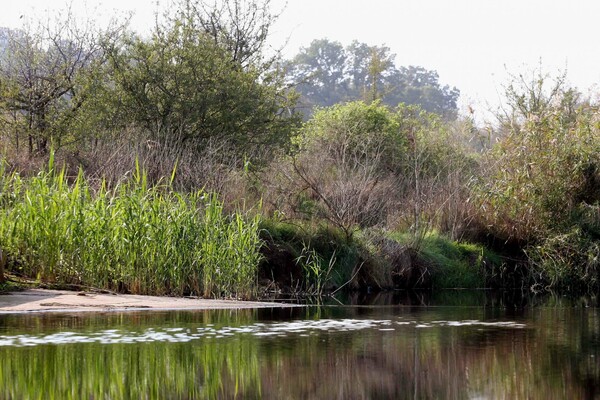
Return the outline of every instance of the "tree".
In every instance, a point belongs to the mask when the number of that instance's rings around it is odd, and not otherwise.
[[[439,84],[437,72],[428,70],[422,67],[396,67],[394,60],[395,56],[387,46],[372,46],[355,41],[345,48],[340,43],[322,39],[313,41],[308,47],[302,49],[288,64],[288,80],[296,84],[296,90],[301,94],[301,101],[310,106],[328,106],[345,101],[359,100],[372,101],[380,99],[384,104],[394,107],[401,103],[421,106],[424,110],[436,113],[450,119],[455,119],[457,112],[458,89]]]
[[[288,65],[288,79],[295,84],[295,88],[302,96],[302,100],[308,107],[319,106],[330,106],[348,100],[348,80],[346,75],[347,61],[346,53],[342,45],[337,42],[332,42],[326,39],[312,41],[309,47],[303,49]]]
[[[151,38],[146,40],[132,34],[117,45],[107,48],[115,94],[111,97],[120,103],[114,108],[124,111],[121,117],[123,125],[133,124],[143,130],[152,140],[169,147],[196,146],[200,149],[210,140],[227,141],[238,149],[250,150],[259,146],[280,144],[288,139],[295,120],[294,116],[288,112],[292,99],[287,95],[279,72],[260,63],[260,54],[249,54],[260,49],[262,36],[246,26],[253,26],[251,21],[231,21],[227,24],[221,22],[219,10],[202,8],[206,4],[183,1],[181,7],[167,17],[164,23],[157,24]],[[230,27],[234,27],[240,35],[248,33],[250,38],[236,37],[237,44],[232,43]],[[240,1],[227,2],[237,7]],[[236,10],[231,17],[239,16]],[[207,32],[212,25],[213,31]]]
[[[214,41],[215,45],[227,51],[233,62],[238,63],[244,67],[251,66],[255,67],[263,61],[264,49],[270,28],[278,16],[271,11],[270,0],[255,1],[251,0],[230,0],[209,2],[205,0],[182,0],[179,4],[179,9],[193,18],[197,23],[199,28]]]
[[[388,76],[386,82],[389,89],[386,95],[386,103],[396,105],[400,103],[405,103],[411,105],[419,105],[422,109],[445,117],[451,119],[455,119],[457,115],[457,102],[460,92],[456,87],[452,88],[447,85],[442,86],[439,82],[439,77],[436,71],[428,70],[422,67],[414,66],[401,67],[396,71]]]
[[[0,61],[0,101],[5,111],[2,116],[2,122],[15,132],[15,145],[19,150],[21,134],[26,134],[29,154],[46,153],[51,142],[54,147],[60,147],[63,140],[69,133],[68,125],[85,102],[90,99],[89,87],[84,84],[86,74],[99,66],[103,61],[103,55],[100,43],[108,38],[113,38],[121,28],[114,24],[103,30],[98,29],[88,23],[78,24],[70,10],[66,10],[57,21],[35,26],[27,25],[22,29],[4,31],[1,40],[5,45],[4,53]]]
[[[395,55],[391,53],[389,48],[385,46],[371,46],[354,40],[347,48],[347,68],[351,81],[351,86],[354,96],[361,96],[360,99],[367,101],[373,101],[384,98],[388,89],[386,79],[395,70],[394,63],[394,59]]]

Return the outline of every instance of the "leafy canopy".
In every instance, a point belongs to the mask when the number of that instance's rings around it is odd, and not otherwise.
[[[296,85],[296,90],[300,93],[303,105],[309,108],[316,106],[329,106],[342,102],[357,100],[372,101],[381,100],[383,104],[394,107],[401,103],[420,106],[425,110],[453,119],[457,113],[458,89],[440,84],[437,72],[416,66],[397,67],[394,61],[395,57],[387,46],[372,46],[355,41],[345,48],[338,42],[333,42],[326,39],[315,40],[307,47],[302,49],[288,64],[288,80]]]

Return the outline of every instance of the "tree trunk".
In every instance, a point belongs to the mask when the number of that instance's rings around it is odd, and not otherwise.
[[[32,114],[30,113],[28,117],[28,144],[29,156],[32,156],[34,151],[33,144],[33,132],[32,134],[33,123]]]

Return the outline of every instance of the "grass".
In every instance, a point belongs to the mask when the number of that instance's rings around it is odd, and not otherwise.
[[[492,277],[502,262],[500,256],[478,244],[453,241],[435,231],[425,235],[416,247],[411,233],[377,231],[359,232],[349,241],[343,236],[343,232],[324,225],[296,224],[264,219],[261,223],[261,235],[265,243],[260,273],[263,278],[303,293],[325,293],[348,282],[363,265],[361,273],[353,287],[377,287],[388,289],[403,283],[393,282],[393,278],[404,266],[396,263],[407,262],[406,267],[418,269],[416,273],[420,275],[425,268],[431,278],[421,282],[408,282],[409,286],[416,283],[417,287],[450,288],[481,288],[488,287]],[[382,249],[383,242],[396,244]],[[398,255],[404,249],[409,249],[402,258]],[[411,258],[414,253],[416,259]]]
[[[431,285],[435,288],[482,288],[487,286],[488,277],[493,267],[502,263],[500,257],[491,251],[478,244],[454,241],[436,232],[430,232],[421,239],[417,250],[418,257],[428,266],[431,273]],[[390,237],[400,243],[411,245],[411,236],[406,233],[392,233]]]
[[[40,281],[81,284],[123,292],[162,295],[188,295],[254,297],[256,289],[256,271],[260,258],[259,249],[261,243],[258,234],[259,217],[249,218],[239,213],[225,215],[222,204],[214,194],[199,192],[184,194],[173,191],[169,184],[148,186],[145,174],[138,167],[132,178],[110,189],[103,181],[94,189],[81,173],[70,182],[63,170],[56,170],[51,159],[48,169],[34,177],[25,179],[16,174],[1,174],[2,192],[0,198],[0,244],[8,256],[10,270]]]
[[[1,283],[0,284],[0,295],[5,294],[11,292],[20,291],[24,290],[24,286],[18,283],[8,279]]]
[[[286,286],[293,291],[316,294],[325,293],[329,290],[345,284],[352,276],[352,272],[360,262],[360,253],[359,244],[353,240],[348,240],[342,230],[323,224],[314,224],[306,222],[291,223],[264,218],[261,222],[261,236],[265,243],[263,250],[264,257],[260,268],[262,277],[269,280],[274,280],[277,285]]]

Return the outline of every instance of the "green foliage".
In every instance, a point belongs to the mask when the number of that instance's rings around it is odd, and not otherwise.
[[[261,274],[268,279],[276,278],[277,284],[291,278],[289,284],[291,288],[297,288],[308,293],[320,294],[334,287],[338,287],[349,281],[355,268],[360,264],[361,246],[356,240],[348,240],[340,230],[321,224],[315,226],[308,224],[301,225],[275,221],[271,219],[263,219],[261,223],[261,236],[264,242],[263,253],[266,253],[261,266]]]
[[[495,229],[502,236],[524,242],[532,242],[541,237],[546,237],[549,232],[555,232],[567,228],[572,222],[571,217],[583,199],[592,203],[598,200],[594,187],[595,171],[599,162],[598,155],[600,134],[593,110],[581,108],[573,122],[565,122],[563,109],[558,108],[540,115],[530,114],[527,120],[508,133],[492,151],[493,162],[499,166],[482,186],[484,190],[483,205],[485,212],[494,223]]]
[[[401,122],[397,119],[395,114],[386,107],[377,102],[368,104],[361,101],[356,101],[317,110],[314,115],[304,126],[301,135],[297,138],[300,148],[305,151],[312,152],[324,147],[335,153],[339,153],[340,161],[356,162],[361,160],[377,162],[379,170],[396,169],[400,166],[405,156],[407,145],[406,130],[401,129]]]
[[[224,216],[223,206],[214,194],[207,199],[201,235],[202,241],[201,245],[204,282],[203,281],[204,294],[214,296],[239,294],[248,298],[254,294],[256,280],[257,268],[261,259],[259,249],[262,244],[258,234],[260,218],[257,214],[251,218],[245,218],[241,214],[237,213],[229,217]]]
[[[410,229],[418,235],[435,226],[446,226],[458,236],[460,229],[455,229],[464,219],[464,212],[456,210],[467,196],[467,185],[477,166],[463,144],[456,139],[452,130],[440,117],[415,106],[401,105],[392,110],[379,102],[368,103],[357,101],[317,110],[295,139],[297,149],[291,161],[294,175],[299,178],[296,187],[287,190],[297,190],[295,212],[308,212],[310,217],[323,218],[343,229],[349,237],[358,229],[388,223],[392,214],[395,221],[392,229]]]
[[[400,103],[420,106],[424,109],[452,119],[457,116],[457,101],[459,94],[458,89],[440,85],[437,72],[414,66],[396,68],[394,60],[395,55],[390,53],[390,48],[383,46],[372,46],[355,41],[345,48],[339,42],[332,42],[326,39],[315,40],[307,47],[302,49],[288,64],[288,75],[290,80],[296,83],[296,89],[302,96],[301,101],[312,107],[330,106],[343,102],[361,100],[369,101],[380,100],[393,108]]]
[[[501,263],[500,258],[492,252],[486,249],[482,245],[465,242],[454,241],[434,231],[425,235],[420,242],[417,256],[421,263],[426,264],[431,277],[431,283],[434,288],[481,288],[486,287],[490,272],[494,266]],[[391,238],[411,247],[413,237],[408,233],[391,233]]]
[[[549,287],[563,289],[569,291],[577,291],[583,289],[591,289],[597,287],[600,270],[600,245],[597,238],[593,239],[579,228],[575,227],[570,231],[563,233],[557,233],[542,239],[539,244],[527,248],[527,255],[531,264],[532,274],[538,278],[538,284],[545,284]]]
[[[6,46],[0,59],[0,121],[14,133],[10,139],[17,150],[21,147],[28,149],[29,154],[47,152],[51,146],[56,148],[79,139],[73,134],[82,109],[94,96],[95,82],[91,77],[99,72],[104,59],[100,44],[102,40],[109,42],[122,28],[114,23],[103,29],[96,28],[92,23],[85,24],[77,20],[70,10],[63,10],[53,25],[48,22],[35,25],[27,24],[21,29],[3,31],[0,35]]]
[[[6,281],[0,282],[0,295],[7,293],[19,291],[23,289],[20,285],[14,282],[8,280],[4,280]]]
[[[472,153],[466,149],[466,144],[463,142],[464,138],[458,138],[454,136],[450,125],[438,115],[427,111],[419,106],[400,104],[395,110],[395,120],[397,121],[399,130],[405,134],[409,143],[407,155],[407,163],[410,167],[412,174],[417,173],[423,179],[430,177],[446,177],[455,172],[461,173],[472,172],[475,166]]]
[[[325,288],[329,283],[330,275],[335,265],[335,251],[330,260],[327,262],[313,249],[305,245],[300,255],[296,260],[297,264],[301,265],[304,275],[304,287],[303,292],[314,295],[322,295]]]
[[[248,220],[238,214],[228,216],[223,213],[223,206],[214,195],[198,192],[186,195],[174,192],[168,186],[148,186],[145,174],[138,169],[132,180],[124,182],[110,190],[103,183],[96,191],[88,184],[81,171],[70,186],[64,171],[57,171],[51,165],[49,170],[29,179],[23,179],[19,175],[3,176],[2,214],[0,220],[0,241],[10,260],[12,269],[27,276],[47,281],[82,284],[115,290],[149,294],[170,295],[194,294],[199,295],[253,297],[255,288],[256,270],[259,260],[258,217]]]
[[[482,288],[486,286],[485,275],[484,252],[483,247],[471,244],[452,241],[436,235],[428,235],[423,241],[421,253],[420,253],[424,260],[434,265],[435,270],[432,274],[432,283],[435,288]]]
[[[439,81],[439,74],[434,70],[427,70],[426,68],[418,66],[403,66],[390,76],[385,83],[389,89],[385,94],[384,97],[386,103],[392,105],[403,103],[410,105],[417,105],[428,112],[437,114],[448,119],[455,119],[458,114],[458,109],[457,102],[461,92],[455,87],[451,87],[448,85],[442,85]]]
[[[304,98],[310,107],[317,106],[327,107],[347,100],[344,73],[346,61],[343,46],[337,42],[331,42],[326,39],[314,40],[308,48],[304,48],[288,65],[288,74],[296,84],[296,89]]]
[[[392,183],[388,178],[391,170],[402,168],[402,160],[405,154],[405,138],[391,112],[387,108],[376,103],[354,102],[319,110],[313,119],[306,123],[301,133],[296,139],[297,149],[291,157],[283,161],[290,166],[292,180],[290,189],[294,195],[294,212],[309,212],[303,218],[320,218],[328,221],[345,232],[348,239],[358,227],[371,226],[380,222],[385,218],[387,204],[384,197]]]
[[[540,284],[573,288],[579,285],[592,287],[598,284],[596,263],[597,251],[597,208],[600,197],[598,171],[600,164],[600,127],[596,108],[578,100],[575,90],[563,88],[564,76],[558,78],[551,87],[547,88],[547,77],[538,73],[530,84],[522,77],[508,87],[510,112],[501,119],[504,137],[491,151],[491,164],[497,166],[477,188],[483,218],[495,236],[518,243],[524,249],[531,264],[531,277]]]
[[[240,60],[236,59],[230,44],[222,43],[209,35],[203,26],[205,15],[189,8],[178,8],[170,15],[165,23],[158,25],[149,41],[133,35],[106,49],[110,62],[110,73],[114,81],[112,98],[119,103],[114,109],[121,110],[120,118],[122,126],[134,125],[141,128],[161,145],[170,146],[183,143],[200,146],[209,139],[229,142],[240,150],[254,146],[283,144],[289,138],[295,119],[293,115],[281,112],[289,107],[291,100],[284,91],[283,82],[278,71],[273,68],[267,70],[261,65],[250,63],[247,54]]]
[[[215,143],[228,151],[222,157],[240,157],[244,154],[257,160],[283,145],[288,145],[290,136],[299,124],[299,118],[292,111],[296,96],[288,90],[278,64],[278,56],[269,57],[263,53],[271,25],[277,16],[270,13],[270,0],[228,0],[222,2],[182,0],[173,3],[164,17],[156,16],[156,24],[149,38],[127,32],[126,24],[113,21],[105,28],[96,28],[92,21],[79,21],[69,12],[54,12],[61,17],[24,25],[22,29],[0,31],[0,38],[5,45],[0,60],[0,125],[5,128],[2,132],[3,146],[18,154],[26,150],[29,157],[46,153],[51,148],[67,151],[75,163],[112,163],[111,157],[124,146],[124,153],[136,153],[145,161],[142,151],[157,153],[154,158],[182,158],[183,148],[194,157]],[[121,142],[110,149],[110,155],[102,154],[116,141]],[[101,170],[106,165],[91,165]]]

